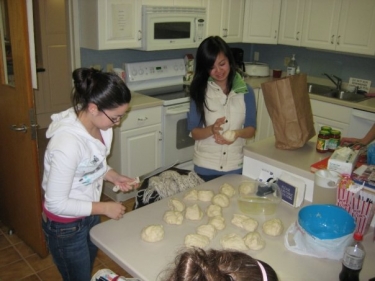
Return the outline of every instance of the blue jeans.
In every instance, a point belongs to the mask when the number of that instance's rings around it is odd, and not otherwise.
[[[42,220],[42,226],[50,252],[57,267],[64,281],[71,281],[75,280],[80,281],[90,281],[93,264],[97,254],[98,248],[91,242],[89,234],[90,229],[97,224],[100,223],[100,216],[89,216],[71,223],[62,223],[51,221],[48,218],[46,221]]]

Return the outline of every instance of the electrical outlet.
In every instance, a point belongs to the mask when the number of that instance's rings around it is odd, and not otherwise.
[[[254,52],[254,61],[259,61],[259,52]]]
[[[284,60],[284,66],[288,66],[288,65],[290,61],[290,57],[285,57]]]
[[[106,70],[108,72],[113,72],[113,64],[109,63],[108,65],[107,63]]]

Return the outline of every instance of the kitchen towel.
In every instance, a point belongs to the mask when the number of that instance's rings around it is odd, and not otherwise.
[[[266,107],[272,121],[276,140],[275,145],[277,148],[284,149],[296,149],[302,147],[310,139],[315,136],[315,132],[312,112],[309,95],[307,89],[307,79],[306,74],[298,74],[267,82],[261,84]]]

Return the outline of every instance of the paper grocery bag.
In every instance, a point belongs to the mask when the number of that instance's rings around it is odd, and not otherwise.
[[[299,74],[297,75],[290,76],[261,84],[266,107],[272,121],[276,141],[275,146],[281,149],[296,149],[302,147],[311,138],[315,136],[315,132],[309,95],[307,89],[307,78],[305,74]]]

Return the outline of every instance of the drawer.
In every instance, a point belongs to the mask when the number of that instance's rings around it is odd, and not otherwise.
[[[162,107],[160,106],[156,106],[158,107],[153,107],[140,109],[136,110],[132,110],[125,116],[124,120],[121,125],[121,131],[147,126],[161,123],[162,117]]]
[[[352,110],[351,108],[326,102],[310,99],[313,115],[332,120],[339,121],[339,122],[349,124]]]

